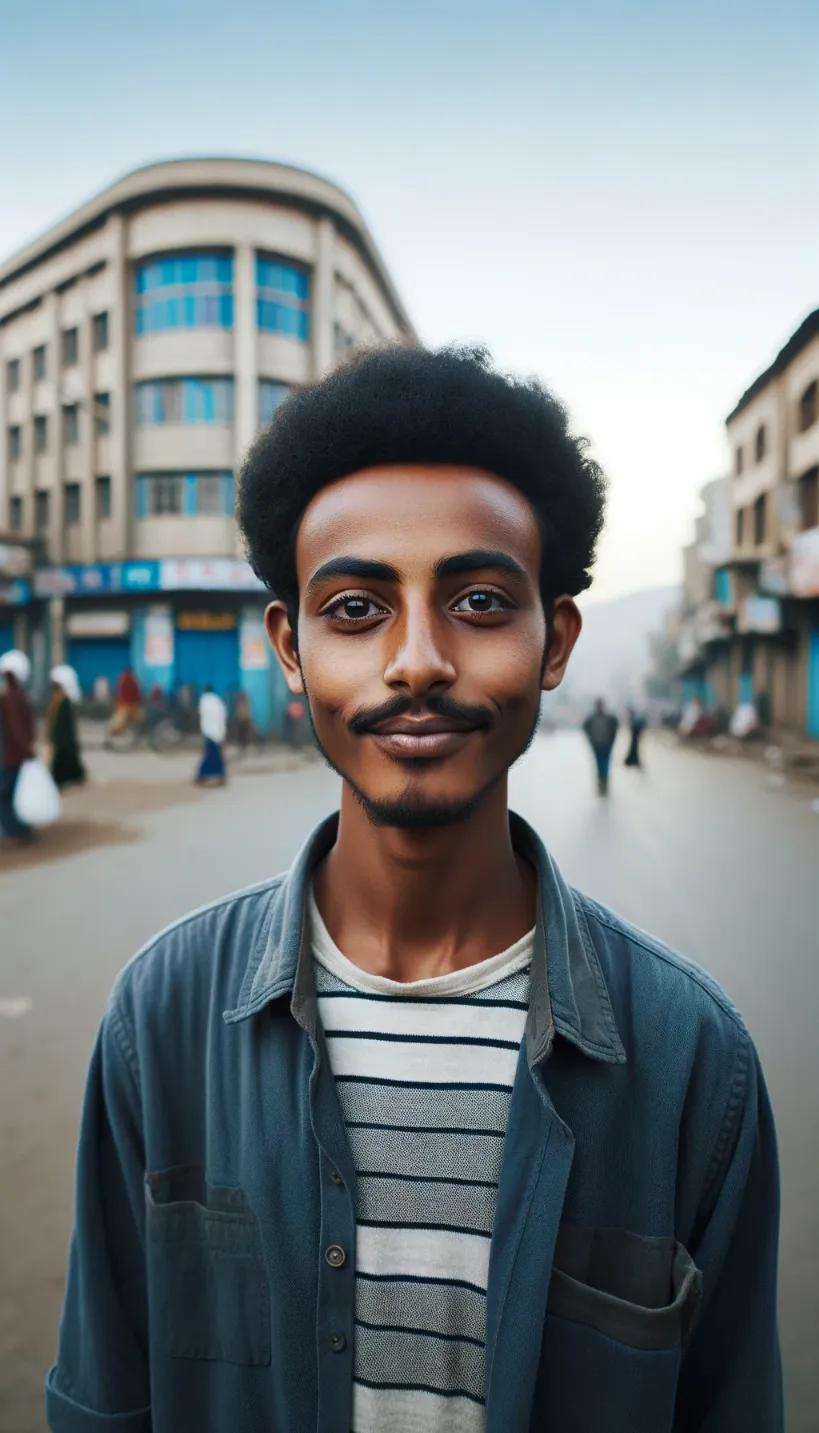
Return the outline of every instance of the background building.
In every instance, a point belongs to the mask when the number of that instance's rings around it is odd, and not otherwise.
[[[802,323],[771,364],[749,387],[725,421],[732,469],[729,477],[704,489],[704,511],[698,521],[694,544],[685,551],[685,594],[680,641],[680,657],[687,692],[730,709],[743,702],[755,701],[767,726],[819,738],[819,313],[817,309]]]
[[[0,650],[16,642],[30,646],[40,687],[49,664],[65,656],[78,670],[84,689],[132,664],[145,684],[212,683],[226,695],[244,687],[263,728],[274,719],[277,687],[261,625],[265,594],[241,556],[233,515],[234,475],[255,432],[270,419],[291,386],[322,376],[351,347],[412,333],[410,322],[361,216],[346,194],[320,177],[279,164],[229,159],[198,159],[156,164],[127,175],[0,267],[0,543],[28,542],[32,569],[0,570]]]

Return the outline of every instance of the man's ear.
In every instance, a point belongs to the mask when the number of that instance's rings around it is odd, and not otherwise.
[[[265,614],[265,625],[270,642],[282,669],[290,691],[295,694],[303,694],[305,690],[298,658],[296,636],[285,603],[277,600],[269,605]]]
[[[568,594],[555,599],[551,621],[551,636],[547,658],[542,679],[542,690],[549,691],[556,689],[563,680],[570,657],[582,629],[582,614],[574,601]]]

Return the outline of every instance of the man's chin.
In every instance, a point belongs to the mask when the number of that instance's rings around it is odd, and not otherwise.
[[[468,797],[436,798],[424,792],[410,787],[395,795],[376,799],[355,785],[346,778],[357,799],[374,826],[412,831],[430,830],[453,826],[468,820],[476,811],[489,791],[496,785],[499,778],[495,778],[487,785]]]

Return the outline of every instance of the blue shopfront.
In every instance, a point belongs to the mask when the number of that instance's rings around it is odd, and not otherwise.
[[[282,731],[288,691],[267,643],[264,627],[264,609],[269,595],[245,562],[233,559],[177,559],[156,562],[109,564],[44,570],[36,575],[40,595],[64,599],[66,657],[77,670],[85,698],[101,691],[101,677],[112,690],[123,670],[132,667],[145,694],[157,685],[167,694],[184,686],[195,699],[210,684],[232,707],[239,692],[247,693],[256,727],[267,734]]]

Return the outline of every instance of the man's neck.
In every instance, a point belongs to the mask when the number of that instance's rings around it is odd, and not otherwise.
[[[453,826],[410,831],[374,825],[348,786],[344,785],[337,842],[315,873],[317,903],[333,939],[346,957],[366,971],[404,982],[442,975],[477,963],[507,948],[531,929],[536,917],[536,873],[513,849],[509,828],[506,781],[487,794],[475,814]]]

